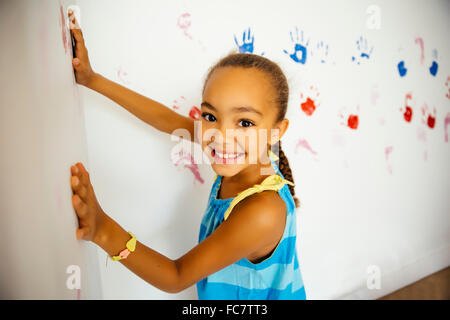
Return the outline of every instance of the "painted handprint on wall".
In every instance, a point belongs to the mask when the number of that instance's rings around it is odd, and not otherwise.
[[[361,36],[356,42],[357,55],[353,56],[352,57],[352,61],[360,65],[360,63],[364,60],[369,60],[373,51],[373,46],[370,47],[367,41],[367,39]]]
[[[353,130],[357,130],[359,125],[359,113],[360,109],[358,104],[355,111],[354,109],[352,113],[351,111],[350,113],[346,111],[346,107],[341,108],[340,113],[339,111],[339,116],[341,120],[340,124],[345,126]]]
[[[436,76],[436,75],[438,71],[438,64],[436,60],[437,60],[438,56],[437,50],[435,48],[433,51],[433,60],[431,65],[429,69],[430,73],[432,76]]]
[[[412,93],[408,93],[405,95],[405,99],[404,106],[399,109],[402,114],[405,121],[407,122],[411,122],[413,115],[413,106],[415,103],[412,96]]]
[[[249,28],[246,35],[246,31],[243,32],[242,40],[242,44],[239,44],[238,39],[237,41],[236,35],[234,35],[234,39],[237,46],[238,46],[240,54],[241,53],[253,53],[254,47],[254,36],[253,34],[250,38],[251,31],[250,28]]]
[[[407,69],[405,65],[405,61],[403,60],[402,60],[397,64],[397,68],[400,76],[403,77],[406,75],[407,71]]]
[[[242,44],[239,43],[236,37],[236,35],[234,35],[234,40],[238,48],[240,53],[253,53],[254,51],[254,35],[251,35],[251,30],[249,27],[246,33],[246,31],[243,32],[242,40]],[[264,55],[264,52],[262,52],[261,55]]]
[[[314,53],[315,54],[311,53],[311,55],[314,55],[320,62],[321,63],[326,63],[328,59],[328,44],[327,44],[322,41],[321,41],[317,43],[317,47]]]
[[[310,116],[315,112],[316,108],[320,106],[320,103],[319,98],[320,94],[316,86],[312,85],[310,85],[307,89],[303,90],[300,94],[301,104],[300,103],[301,109],[307,116]]]
[[[294,44],[294,50],[291,54],[287,50],[283,50],[291,59],[297,63],[305,64],[307,60],[307,52],[308,52],[307,48],[309,44],[309,39],[308,39],[305,44],[303,29],[301,32],[300,37],[299,34],[297,26],[296,29],[296,36],[295,41],[292,33],[290,30],[290,36],[291,40]]]

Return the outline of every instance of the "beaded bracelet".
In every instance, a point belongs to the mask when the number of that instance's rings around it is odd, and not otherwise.
[[[114,261],[118,261],[124,259],[126,259],[130,253],[135,251],[136,245],[136,238],[131,232],[127,232],[131,235],[132,238],[126,243],[126,249],[122,250],[117,256],[112,256],[112,260]]]

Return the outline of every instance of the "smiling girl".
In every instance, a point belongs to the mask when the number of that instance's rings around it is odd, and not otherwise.
[[[198,245],[175,261],[144,245],[106,214],[98,202],[87,171],[81,162],[71,166],[72,202],[80,224],[76,232],[77,238],[93,242],[134,273],[150,284],[166,292],[176,293],[196,284],[199,299],[307,299],[299,266],[296,248],[296,208],[300,204],[295,197],[293,178],[288,162],[281,148],[281,138],[287,130],[289,122],[285,117],[289,92],[287,81],[281,69],[269,59],[257,55],[241,53],[226,56],[210,69],[203,86],[201,110],[201,138],[196,140],[194,133],[195,121],[179,114],[164,105],[136,93],[95,73],[91,67],[81,30],[77,25],[73,13],[69,12],[72,33],[76,41],[76,58],[72,61],[77,82],[111,99],[148,124],[163,132],[171,134],[178,129],[185,129],[190,133],[191,141],[201,143],[201,147],[212,163],[212,167],[216,174],[205,213],[201,222]],[[279,157],[272,152],[272,148],[279,150]]]

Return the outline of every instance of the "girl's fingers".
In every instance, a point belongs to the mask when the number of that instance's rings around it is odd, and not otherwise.
[[[89,186],[91,182],[90,181],[89,173],[81,162],[77,163],[78,168],[80,171],[80,172],[79,176],[82,183],[83,184],[86,186]]]
[[[72,200],[73,206],[75,210],[78,217],[84,219],[82,218],[86,218],[88,213],[88,208],[87,206],[77,194],[76,194],[72,196]]]
[[[70,29],[74,36],[76,41],[81,43],[84,44],[84,41],[82,31],[76,19],[74,14],[69,12],[69,23]]]
[[[79,43],[84,46],[84,40],[81,29],[79,28],[72,28],[71,31],[78,45],[78,43]]]
[[[71,177],[71,183],[72,189],[84,202],[86,199],[87,194],[88,196],[88,190],[86,186],[81,183],[79,177],[75,175]]]
[[[76,68],[78,68],[80,65],[80,59],[76,58],[73,58],[72,61],[73,66]]]

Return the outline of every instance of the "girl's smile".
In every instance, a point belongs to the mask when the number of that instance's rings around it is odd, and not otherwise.
[[[207,147],[212,150],[211,151],[211,155],[216,163],[219,164],[232,164],[237,163],[237,161],[241,159],[241,160],[245,158],[245,152],[237,153],[226,153],[222,151],[219,151],[210,147]]]

